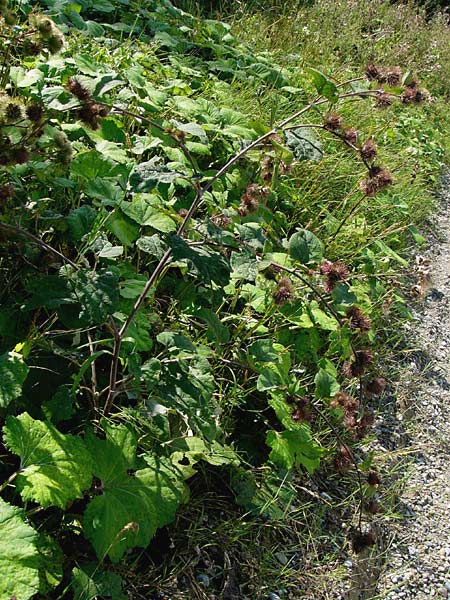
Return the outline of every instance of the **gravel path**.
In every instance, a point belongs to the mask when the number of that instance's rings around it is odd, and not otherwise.
[[[407,367],[397,387],[397,413],[379,425],[381,431],[390,429],[397,450],[402,448],[411,452],[408,462],[410,473],[404,490],[401,495],[398,511],[404,518],[393,524],[393,539],[384,559],[388,562],[382,568],[375,595],[361,594],[360,598],[386,600],[417,600],[450,598],[450,172],[444,180],[442,188],[442,203],[435,222],[435,231],[425,260],[418,258],[418,269],[427,270],[429,259],[431,273],[424,299],[414,314],[414,320],[408,324],[410,336],[418,349],[410,355]]]

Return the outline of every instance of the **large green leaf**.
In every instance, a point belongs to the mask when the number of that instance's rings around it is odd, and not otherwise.
[[[299,128],[299,129],[290,130],[285,133],[287,146],[292,152],[294,156],[297,160],[309,160],[320,161],[323,156],[322,143],[312,128]]]
[[[5,408],[12,401],[20,396],[23,384],[28,374],[28,366],[25,364],[21,355],[14,352],[8,352],[0,355],[0,407]]]
[[[283,468],[289,469],[294,466],[298,467],[303,466],[311,473],[319,467],[321,457],[323,453],[323,449],[316,443],[312,437],[309,427],[305,423],[302,427],[295,430],[287,430],[280,433],[276,431],[270,431],[267,433],[266,440],[267,445],[272,448],[270,455],[270,460],[277,465]]]
[[[181,173],[172,170],[166,165],[160,157],[156,156],[149,161],[142,163],[135,167],[130,176],[129,181],[131,188],[134,192],[149,192],[155,189],[158,184],[170,184],[178,178],[182,176]]]
[[[121,209],[128,217],[142,226],[149,226],[164,233],[175,231],[176,227],[175,221],[160,208],[157,205],[158,200],[154,197],[146,198],[145,195],[141,195],[132,202],[121,202]]]
[[[0,497],[0,600],[10,600],[14,598],[22,600],[27,600],[39,591],[39,555],[36,545],[38,535],[34,529],[24,522],[22,510],[5,502]]]
[[[110,270],[104,269],[100,269],[96,271],[80,270],[73,274],[69,282],[69,288],[72,288],[72,296],[81,306],[80,315],[80,319],[90,325],[100,325],[105,322],[108,317],[115,312],[119,302],[119,279],[117,275]]]
[[[97,215],[97,212],[91,207],[87,205],[84,205],[71,211],[66,218],[67,226],[72,240],[79,241],[86,233],[90,232]]]
[[[106,420],[102,420],[101,425],[106,434],[106,438],[102,440],[97,437],[90,430],[86,437],[86,443],[87,447],[95,461],[95,475],[101,479],[104,485],[108,486],[114,483],[117,478],[122,478],[123,474],[134,467],[137,442],[135,435],[127,427],[110,425]]]
[[[94,498],[89,504],[84,514],[84,528],[86,536],[94,546],[97,556],[101,559],[107,555],[114,562],[118,561],[129,548],[147,546],[157,529],[173,519],[178,505],[187,497],[187,489],[182,478],[164,464],[154,459],[150,467],[129,474],[129,470],[134,465],[135,441],[134,437],[124,426],[107,428],[105,440],[100,440],[92,435],[88,436],[88,444],[94,460],[94,475],[101,479],[103,494]]]
[[[289,253],[292,258],[299,261],[304,264],[313,263],[317,263],[321,261],[323,257],[323,244],[312,232],[305,229],[302,229],[292,235],[289,241]]]
[[[16,485],[24,500],[33,500],[45,507],[54,506],[64,508],[69,501],[82,497],[84,491],[90,487],[92,476],[92,459],[83,442],[78,436],[61,434],[52,424],[33,419],[28,413],[22,413],[19,417],[9,416],[4,427],[4,442],[9,450],[21,457],[20,469],[16,479]]]
[[[194,274],[201,277],[207,283],[214,282],[221,286],[225,286],[228,283],[230,275],[230,268],[228,263],[224,256],[219,252],[215,252],[203,247],[192,248],[185,240],[173,234],[170,238],[169,243],[172,249],[173,256],[175,260],[186,260]]]

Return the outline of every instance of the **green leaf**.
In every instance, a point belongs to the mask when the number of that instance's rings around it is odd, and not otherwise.
[[[22,510],[7,503],[0,498],[0,600],[8,600],[15,598],[22,600],[27,600],[37,593],[39,589],[39,572],[40,560],[36,545],[38,534],[34,529],[24,522]]]
[[[81,152],[74,157],[71,166],[71,173],[89,181],[93,180],[97,178],[113,177],[124,168],[119,166],[114,161],[107,157],[103,157],[101,153],[96,150],[90,150],[92,151]]]
[[[338,321],[335,317],[326,313],[321,309],[316,301],[311,301],[308,307],[309,313],[314,324],[322,329],[330,331],[334,331],[338,329],[339,325]]]
[[[323,454],[323,449],[313,440],[309,427],[304,423],[302,428],[292,431],[284,431],[280,433],[275,431],[270,431],[267,433],[266,440],[267,445],[272,448],[270,455],[270,460],[277,465],[283,468],[289,469],[294,466],[298,467],[303,466],[312,474],[320,465],[320,458]]]
[[[233,279],[241,279],[249,281],[255,281],[258,274],[258,264],[253,253],[245,250],[245,251],[238,253],[236,252],[232,253],[231,258],[232,275]]]
[[[92,476],[92,459],[80,437],[62,434],[51,424],[35,420],[27,413],[22,413],[19,417],[9,416],[3,429],[4,433],[4,443],[10,451],[20,456],[21,460],[20,469],[16,479],[16,486],[24,500],[32,500],[40,503],[43,507],[56,506],[64,508],[69,501],[82,497],[84,491],[90,487]]]
[[[336,103],[339,98],[339,92],[337,87],[335,83],[331,80],[326,77],[323,73],[318,70],[314,68],[307,68],[306,70],[311,76],[314,85],[318,93],[328,99],[332,103]]]
[[[141,276],[137,275],[135,279],[128,279],[120,283],[120,296],[127,299],[137,298],[142,292],[147,282],[146,276]]]
[[[392,249],[386,243],[381,240],[377,240],[374,244],[382,254],[391,258],[397,262],[404,267],[408,267],[409,263]]]
[[[100,560],[107,556],[114,562],[120,560],[128,548],[147,546],[157,529],[173,520],[177,507],[186,497],[187,489],[181,478],[155,458],[151,467],[137,471],[132,476],[126,471],[134,465],[135,440],[125,427],[116,427],[108,430],[106,440],[97,439],[93,436],[89,436],[88,443],[94,462],[94,475],[101,479],[103,494],[94,498],[88,505],[84,515],[84,529],[86,537],[91,541]]]
[[[286,139],[286,146],[290,149],[297,160],[308,160],[319,161],[323,158],[323,153],[321,141],[312,128],[300,128],[297,130],[290,130],[285,133]]]
[[[177,226],[174,220],[162,210],[156,206],[152,202],[147,200],[144,196],[140,196],[132,202],[121,202],[121,210],[129,217],[140,225],[143,226],[149,226],[164,233],[168,233],[176,230]]]
[[[293,234],[289,241],[289,253],[292,258],[299,261],[304,264],[317,263],[321,261],[323,257],[323,244],[315,235],[315,234],[305,229],[303,229]]]
[[[172,249],[173,256],[175,260],[179,260],[186,259],[193,272],[204,280],[205,283],[209,283],[214,282],[221,286],[225,286],[228,283],[230,275],[230,268],[225,258],[221,253],[212,251],[202,247],[192,248],[185,240],[173,234],[170,238],[169,243]]]
[[[220,344],[225,344],[229,341],[230,337],[230,333],[226,326],[222,323],[215,312],[206,308],[202,308],[195,312],[195,315],[208,324],[207,336],[210,341],[214,341]]]
[[[102,419],[101,426],[106,435],[106,439],[102,440],[95,436],[92,431],[88,431],[86,438],[86,445],[91,455],[95,461],[94,474],[101,479],[104,485],[108,486],[121,479],[126,472],[134,467],[137,444],[137,439],[133,432],[123,425],[118,426],[109,424],[106,419]]]
[[[143,252],[151,255],[158,259],[162,258],[167,248],[167,247],[160,238],[157,234],[150,236],[143,236],[138,239],[135,245]]]
[[[39,572],[40,578],[40,594],[46,594],[60,583],[63,577],[63,565],[64,555],[59,545],[50,536],[40,533],[37,540],[36,546],[39,553],[40,561],[40,568]]]
[[[72,395],[69,387],[65,386],[60,386],[50,400],[43,403],[42,408],[44,414],[46,418],[56,424],[62,421],[68,420],[74,415],[73,399],[73,395]]]
[[[315,394],[316,398],[329,398],[335,396],[338,391],[340,390],[340,386],[336,379],[336,377],[323,368],[321,368],[316,375],[314,380],[315,384]]]
[[[69,285],[72,289],[72,297],[81,304],[80,319],[90,325],[100,325],[104,323],[110,315],[114,313],[117,308],[119,301],[119,280],[118,276],[109,270],[103,269],[95,271],[80,270],[74,273],[69,281]]]
[[[9,403],[17,398],[21,395],[22,386],[28,374],[29,370],[28,366],[24,363],[23,358],[20,354],[13,352],[8,352],[0,355],[0,408],[8,407]]]
[[[74,600],[96,600],[99,598],[107,598],[111,600],[126,600],[128,597],[122,591],[123,582],[121,577],[116,573],[105,571],[96,564],[88,564],[78,568],[74,568],[72,574],[71,586],[74,592]]]
[[[131,219],[119,210],[115,210],[114,212],[110,213],[106,225],[111,232],[116,236],[123,245],[131,247],[139,235],[139,226]]]
[[[69,233],[72,240],[77,241],[81,240],[84,235],[90,232],[97,216],[97,212],[91,207],[87,205],[84,205],[76,209],[72,210],[66,218]]]
[[[102,178],[95,178],[90,183],[86,191],[87,195],[92,198],[100,199],[104,205],[114,206],[123,200],[125,193],[118,185],[116,185],[110,180]]]
[[[185,473],[186,478],[192,476],[197,471],[192,467],[201,460],[202,460],[214,466],[219,466],[233,464],[239,464],[239,460],[236,454],[230,447],[224,446],[215,441],[210,444],[206,443],[202,438],[192,436],[190,437],[178,438],[171,442],[170,448],[176,451],[171,454],[170,458],[172,462],[177,468],[181,468]]]
[[[129,183],[133,192],[149,192],[155,189],[158,184],[170,184],[183,175],[180,173],[172,170],[166,165],[165,165],[161,157],[155,156],[149,161],[141,163],[135,167],[130,176]]]

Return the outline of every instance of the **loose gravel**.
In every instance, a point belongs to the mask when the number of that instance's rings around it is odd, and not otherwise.
[[[386,450],[403,451],[408,458],[408,480],[401,494],[398,511],[402,518],[393,521],[390,547],[386,548],[385,563],[371,593],[352,594],[355,598],[381,600],[417,600],[450,598],[450,322],[450,171],[442,181],[442,201],[426,256],[416,258],[419,270],[427,272],[429,263],[430,276],[422,302],[417,302],[417,308],[413,310],[414,320],[408,323],[409,336],[418,350],[412,352],[397,387],[396,414],[383,416],[378,424],[379,440],[389,433]]]

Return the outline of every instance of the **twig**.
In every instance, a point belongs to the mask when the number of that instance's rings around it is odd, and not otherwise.
[[[17,226],[11,225],[1,222],[0,223],[0,228],[2,228],[24,236],[30,239],[36,244],[40,246],[47,251],[53,254],[77,270],[79,270],[80,267],[70,259],[65,256],[57,250],[48,244],[38,237],[23,229]]]

